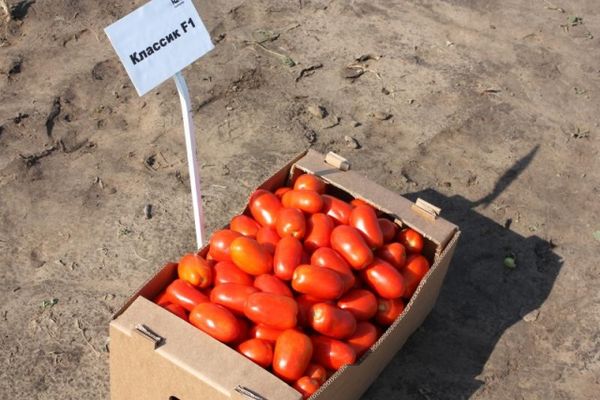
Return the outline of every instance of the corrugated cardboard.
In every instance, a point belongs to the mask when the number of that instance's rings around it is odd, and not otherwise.
[[[176,276],[176,264],[167,264],[152,277],[129,299],[110,324],[110,352],[111,400],[143,399],[148,400],[210,400],[235,399],[300,400],[301,395],[284,382],[231,349],[150,301]],[[403,224],[412,227],[430,240],[424,254],[434,261],[429,273],[423,280],[402,315],[355,365],[347,366],[331,377],[312,398],[317,399],[347,400],[358,399],[390,361],[412,333],[419,327],[432,308],[438,295],[459,237],[459,232],[456,226],[437,216],[429,218],[414,209],[414,203],[382,187],[352,171],[342,171],[326,163],[324,155],[310,150],[297,157],[265,181],[260,187],[273,190],[286,184],[288,180],[304,172],[313,173],[320,176],[336,189],[343,198],[358,197],[368,202]]]

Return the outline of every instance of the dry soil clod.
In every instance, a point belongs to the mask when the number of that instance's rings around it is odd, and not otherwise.
[[[354,138],[350,136],[346,135],[344,138],[347,147],[354,149],[360,149],[361,146],[360,145],[358,141]]]
[[[320,105],[316,104],[312,104],[307,107],[307,111],[314,116],[321,119],[325,118],[328,114],[326,108]]]
[[[392,114],[380,111],[376,111],[369,114],[372,118],[383,121],[390,119],[392,116]]]

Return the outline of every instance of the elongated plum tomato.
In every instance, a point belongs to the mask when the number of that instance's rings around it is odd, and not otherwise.
[[[309,214],[314,214],[320,212],[323,206],[323,201],[320,194],[313,190],[293,190],[284,194],[281,200],[284,207],[299,209]]]
[[[277,244],[274,255],[273,266],[274,274],[280,279],[287,281],[291,280],[293,276],[293,273],[297,266],[301,264],[303,256],[303,247],[301,242],[293,237],[289,236],[281,239]]]
[[[376,327],[371,322],[363,321],[358,323],[355,331],[353,335],[346,339],[346,342],[353,348],[356,353],[358,357],[362,356],[377,340],[379,337],[379,333]]]
[[[326,247],[321,247],[312,254],[310,262],[313,265],[330,269],[338,273],[344,282],[344,292],[345,292],[354,286],[356,282],[355,276],[347,262],[333,249]]]
[[[354,207],[350,215],[349,224],[355,228],[360,232],[370,248],[378,248],[382,246],[384,242],[383,239],[383,234],[373,207],[366,205],[359,205]]]
[[[172,303],[177,304],[190,311],[200,303],[209,302],[209,298],[194,287],[188,282],[180,279],[176,279],[166,288],[166,298]]]
[[[422,235],[410,228],[407,228],[400,231],[397,236],[397,241],[404,245],[408,253],[413,254],[417,254],[422,252],[424,244],[424,241]]]
[[[237,238],[241,236],[241,234],[228,229],[218,231],[213,234],[209,242],[210,247],[208,253],[214,260],[219,261],[231,261],[230,250],[230,246],[233,241]]]
[[[352,206],[348,203],[335,197],[328,195],[322,195],[323,205],[322,212],[334,219],[337,223],[342,224],[348,224],[350,216],[352,210]]]
[[[253,285],[253,277],[240,269],[231,261],[221,261],[216,264],[214,268],[215,277],[214,282],[215,286],[227,283],[234,283],[251,286]]]
[[[338,307],[341,309],[351,312],[357,320],[362,321],[368,320],[375,316],[378,306],[377,299],[373,293],[364,289],[353,289],[340,298],[337,303]]]
[[[164,306],[163,307],[172,313],[184,320],[187,321],[188,318],[186,310],[181,306],[177,304],[171,303]]]
[[[317,380],[308,376],[304,376],[299,379],[293,384],[293,388],[302,394],[303,399],[307,399],[318,390],[321,385],[321,383]]]
[[[306,232],[304,241],[304,245],[307,251],[311,253],[322,247],[329,247],[331,233],[334,227],[333,219],[325,214],[321,213],[316,213],[307,218],[306,223]]]
[[[310,265],[299,265],[294,272],[292,282],[292,288],[299,293],[307,294],[314,297],[325,300],[331,300],[339,298],[342,294],[344,290],[344,283],[339,274],[334,271],[327,268],[323,268]]]
[[[264,274],[257,277],[254,282],[254,287],[263,292],[268,293],[276,294],[292,298],[293,295],[288,285],[274,275]]]
[[[403,297],[410,298],[416,290],[420,282],[429,270],[430,266],[428,261],[424,256],[415,254],[408,257],[405,267],[402,270],[402,274],[406,282],[406,290]]]
[[[282,379],[288,382],[294,382],[304,375],[303,374],[310,362],[313,352],[313,346],[310,338],[306,335],[294,329],[288,329],[281,334],[276,341],[273,360],[273,372]]]
[[[298,314],[298,325],[304,327],[310,327],[310,315],[312,306],[316,304],[324,302],[323,300],[309,295],[304,294],[300,294],[295,298],[297,302],[299,311]]]
[[[258,232],[256,239],[261,246],[264,248],[271,254],[274,254],[275,250],[280,238],[275,228],[269,227],[261,227]]]
[[[239,336],[240,328],[239,323],[235,316],[227,309],[220,305],[212,303],[200,303],[190,313],[189,321],[198,328],[221,342],[228,343],[235,341]]]
[[[395,239],[397,229],[397,225],[393,222],[385,218],[378,218],[379,224],[383,234],[384,243],[388,243]]]
[[[246,357],[264,368],[267,368],[271,366],[273,359],[273,347],[271,343],[267,341],[259,339],[253,338],[240,343],[237,347],[237,350]]]
[[[250,339],[249,333],[250,327],[250,321],[244,318],[237,318],[239,329],[238,337],[229,344],[238,344],[246,340]]]
[[[324,194],[326,187],[325,182],[321,179],[311,174],[303,174],[298,177],[295,182],[293,189],[296,190],[312,190],[320,194]]]
[[[281,202],[277,196],[270,192],[262,189],[259,189],[252,194],[249,201],[249,206],[251,214],[256,221],[263,226],[275,227],[277,215],[281,207]]]
[[[331,242],[332,248],[338,252],[354,269],[359,270],[366,268],[373,260],[373,253],[363,238],[361,234],[356,228],[345,225],[340,225],[333,229],[331,237]]]
[[[165,289],[159,295],[158,294],[154,300],[154,302],[157,304],[164,307],[166,305],[170,304],[171,302]]]
[[[386,244],[376,251],[376,256],[379,258],[391,264],[400,271],[405,266],[407,257],[405,248],[401,243],[396,242]]]
[[[325,368],[336,371],[344,365],[353,364],[356,360],[356,354],[353,348],[348,343],[321,335],[312,335],[311,339],[313,346],[313,362],[323,365]]]
[[[274,343],[281,334],[283,330],[270,327],[263,324],[253,325],[249,332],[249,337],[265,340]]]
[[[303,212],[296,208],[282,208],[277,217],[276,227],[278,235],[282,238],[287,236],[291,236],[301,240],[305,236],[306,230],[306,222]]]
[[[242,236],[235,239],[230,245],[231,258],[235,265],[239,267],[243,271],[251,275],[257,276],[263,274],[271,272],[273,259],[270,253],[260,244],[256,240]]]
[[[280,200],[284,194],[293,189],[289,187],[280,187],[275,192],[275,194]]]
[[[352,200],[351,199],[350,203],[352,207],[360,206],[367,205],[365,206],[370,206],[368,203],[360,199],[356,198]]]
[[[375,318],[377,322],[385,326],[388,326],[392,324],[404,310],[405,305],[402,299],[388,299],[378,298],[378,310]]]
[[[297,323],[298,306],[296,302],[293,298],[285,296],[262,292],[258,292],[250,295],[247,299],[245,306],[244,312],[247,318],[257,324],[263,324],[276,329],[289,329],[295,327]]]
[[[226,283],[215,287],[211,292],[210,297],[211,302],[222,305],[237,315],[243,316],[246,302],[249,296],[254,293],[257,293],[259,290],[252,286],[242,285],[234,283]]]
[[[245,215],[238,215],[230,220],[230,230],[237,232],[244,236],[255,238],[257,233],[260,228],[260,224],[253,219]]]
[[[327,380],[327,373],[326,369],[322,366],[318,364],[312,363],[310,363],[304,373],[304,375],[312,378],[317,380],[321,385]]]
[[[392,299],[401,297],[404,293],[406,288],[405,281],[401,273],[389,263],[380,259],[376,258],[373,263],[368,266],[362,273],[363,280],[380,296],[384,298]]]
[[[183,256],[178,263],[178,274],[179,278],[184,280],[199,288],[205,288],[213,284],[213,270],[205,259],[199,255],[190,253]]]
[[[356,328],[356,320],[354,316],[351,312],[341,309],[334,305],[326,303],[317,303],[311,307],[310,314],[310,325],[315,331],[329,337],[340,339],[344,339],[352,335]]]

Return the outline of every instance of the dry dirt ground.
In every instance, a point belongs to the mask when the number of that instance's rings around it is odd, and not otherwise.
[[[600,7],[597,0],[508,0],[320,1],[227,0],[197,3],[217,48],[184,71],[193,97],[208,230],[222,226],[243,204],[251,189],[294,154],[310,146],[321,151],[335,150],[352,160],[354,169],[411,198],[422,197],[442,207],[444,216],[459,225],[464,233],[438,303],[429,317],[366,394],[363,399],[593,399],[600,392],[600,201]],[[135,94],[102,29],[144,1],[0,0],[0,48],[0,399],[107,399],[109,390],[106,342],[110,317],[128,295],[162,264],[195,247],[180,109],[173,82],[168,82],[141,99]],[[324,107],[328,115],[322,119],[310,112],[315,104]],[[502,260],[513,253],[517,268],[507,269]],[[152,204],[153,218],[143,215],[146,204]]]

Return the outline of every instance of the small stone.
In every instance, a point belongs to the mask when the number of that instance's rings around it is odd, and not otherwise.
[[[415,100],[413,99],[409,99],[408,102],[409,106],[410,105],[414,104]]]
[[[383,121],[386,120],[390,119],[392,116],[391,114],[385,112],[379,111],[369,114],[369,115],[375,119]]]
[[[314,131],[310,130],[306,130],[304,134],[305,139],[311,144],[315,143],[317,139],[317,135]]]
[[[540,313],[540,309],[536,309],[524,314],[524,312],[522,309],[521,316],[524,321],[529,323],[532,322],[536,321],[538,318]]]
[[[152,205],[150,204],[146,204],[144,207],[144,214],[147,220],[152,218]]]
[[[515,257],[511,256],[507,256],[504,260],[504,266],[507,268],[511,269],[515,269],[516,267],[516,261]]]
[[[358,141],[354,138],[350,136],[347,135],[343,137],[346,143],[347,147],[354,149],[358,149],[361,147]]]
[[[323,106],[314,104],[312,104],[307,107],[307,111],[314,116],[321,119],[325,118],[328,114],[327,110]]]
[[[226,109],[228,111],[233,111],[233,107],[231,106],[227,106]]]

